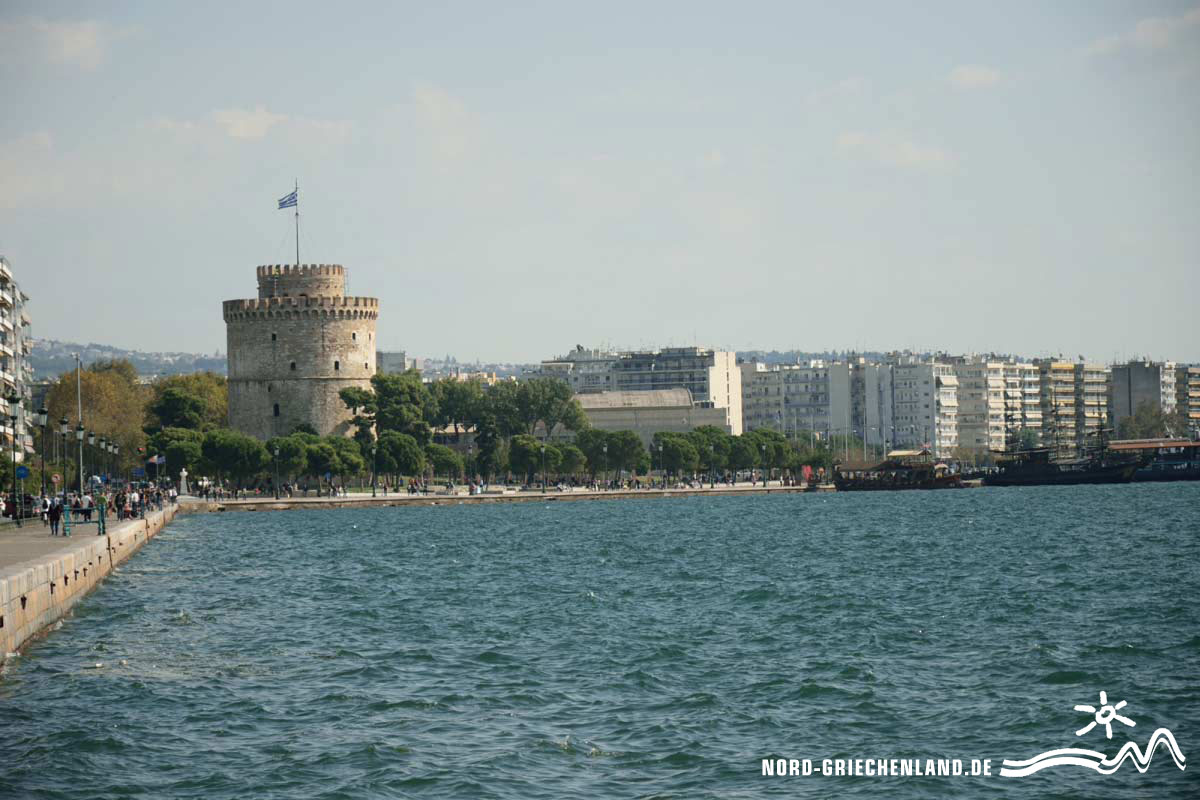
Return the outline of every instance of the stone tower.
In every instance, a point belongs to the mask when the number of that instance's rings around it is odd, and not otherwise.
[[[367,388],[376,370],[376,325],[378,306],[377,298],[345,296],[345,272],[341,265],[270,265],[257,267],[258,299],[225,300],[222,308],[227,328],[229,406],[229,421],[232,428],[263,440],[289,434],[299,424],[309,424],[320,434],[349,435],[351,414],[337,395],[341,389],[353,386]]]

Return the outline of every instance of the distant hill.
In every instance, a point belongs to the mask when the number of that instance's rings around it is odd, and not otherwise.
[[[223,375],[226,371],[226,356],[219,353],[210,355],[176,352],[147,352],[123,349],[94,343],[82,344],[40,338],[34,342],[30,360],[37,379],[49,379],[75,368],[74,354],[79,353],[85,366],[100,361],[124,359],[130,361],[140,375],[151,376],[178,374],[202,371],[212,371]]]

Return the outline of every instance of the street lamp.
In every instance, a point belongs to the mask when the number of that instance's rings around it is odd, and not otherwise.
[[[766,487],[768,482],[769,474],[769,468],[767,464],[767,447],[765,443],[760,445],[763,456],[764,475],[763,486]]]
[[[85,429],[81,422],[76,426],[76,436],[78,444],[78,489],[80,498],[83,498],[83,443],[85,436]]]
[[[98,444],[100,464],[99,470],[102,476],[102,477],[108,475],[107,464],[107,438],[102,436],[98,438]]]
[[[60,462],[64,464],[67,457],[67,443],[69,431],[69,420],[65,415],[59,421],[62,446],[60,456]],[[64,467],[64,480],[63,484],[64,494],[64,498],[66,489],[65,474],[66,471]]]
[[[44,405],[38,409],[36,420],[37,424],[42,430],[41,467],[41,493],[44,498],[46,494],[45,462],[47,435],[48,411]]]
[[[545,457],[546,447],[545,443],[541,443],[540,447],[542,463],[542,490],[544,494],[547,490],[547,481]]]
[[[606,441],[602,447],[603,454],[604,460],[604,467],[605,483],[608,483],[607,467],[607,463],[608,445]]]
[[[12,461],[13,474],[12,485],[12,503],[10,507],[15,524],[21,526],[21,516],[17,508],[18,502],[16,470],[17,466],[16,457],[16,426],[18,418],[18,410],[21,401],[19,396],[13,391],[6,398],[10,408],[9,418],[11,423]]]
[[[377,442],[371,444],[372,468],[372,498],[377,497],[377,466],[378,444]]]
[[[275,447],[273,451],[274,463],[274,481],[273,485],[274,491],[274,497],[277,501],[280,497],[279,492],[279,479],[278,462],[280,451],[278,447]]]

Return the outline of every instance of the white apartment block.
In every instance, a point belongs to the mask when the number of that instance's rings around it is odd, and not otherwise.
[[[953,366],[947,363],[922,361],[912,356],[898,356],[892,365],[894,446],[905,448],[929,448],[936,458],[950,458],[958,446],[958,382]]]
[[[762,429],[776,430],[790,437],[801,431],[811,431],[822,437],[828,436],[833,426],[830,390],[830,367],[823,361],[816,360],[803,364],[768,365],[758,362],[745,362],[739,365],[741,373],[743,420],[743,431]]]
[[[14,437],[16,442],[15,460],[21,461],[34,450],[32,413],[30,409],[33,379],[32,366],[29,359],[33,342],[30,333],[30,318],[26,309],[29,298],[20,288],[14,278],[10,263],[0,255],[0,386],[3,399],[16,395],[20,400],[15,428],[10,417],[11,411],[5,401],[0,422],[5,458],[12,458]]]
[[[1176,367],[1176,410],[1187,419],[1190,435],[1195,436],[1200,430],[1200,365],[1181,365]]]
[[[977,455],[1014,449],[1019,445],[1021,430],[1033,430],[1040,441],[1042,422],[1038,370],[1034,364],[986,357],[969,356],[951,359],[958,382],[958,436],[959,446]]]

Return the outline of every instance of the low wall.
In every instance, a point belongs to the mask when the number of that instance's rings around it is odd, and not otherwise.
[[[73,530],[71,537],[62,540],[62,546],[36,558],[9,566],[0,566],[0,656],[17,651],[27,641],[63,617],[74,605],[118,565],[125,561],[161,530],[177,513],[178,507],[169,506],[162,511],[149,512],[144,519],[131,520],[108,525],[105,537],[96,535],[94,526],[80,525]]]

